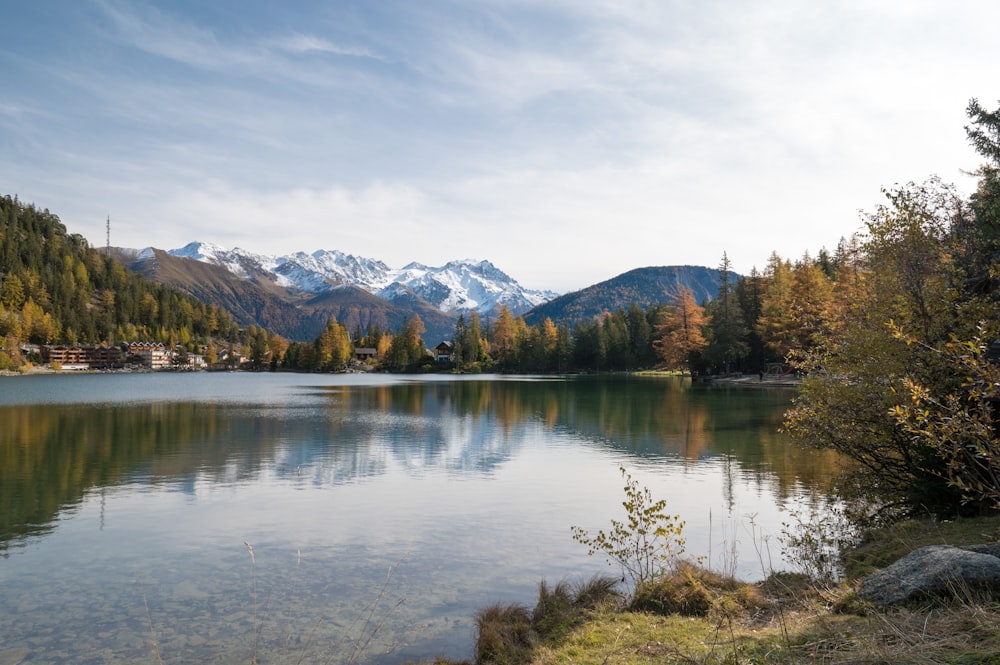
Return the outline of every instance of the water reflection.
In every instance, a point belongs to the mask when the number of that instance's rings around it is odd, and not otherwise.
[[[0,407],[0,486],[0,548],[49,532],[58,515],[74,508],[88,491],[134,482],[192,492],[196,481],[216,484],[251,483],[264,472],[295,485],[331,486],[385,473],[392,467],[415,475],[433,468],[457,475],[490,474],[517,455],[529,430],[541,426],[553,436],[569,436],[587,445],[651,461],[665,459],[690,467],[714,458],[730,459],[725,466],[774,486],[781,499],[805,487],[824,489],[830,480],[835,458],[790,447],[776,431],[790,395],[780,392],[694,387],[683,381],[619,377],[615,378],[538,381],[505,380],[413,381],[372,386],[307,386],[296,400],[256,403],[162,401],[128,404],[46,404]]]

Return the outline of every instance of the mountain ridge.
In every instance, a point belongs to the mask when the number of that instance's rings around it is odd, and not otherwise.
[[[237,276],[228,267],[171,254],[163,250],[148,248],[137,253],[126,263],[130,269],[152,280],[175,288],[206,302],[225,307],[241,326],[255,325],[295,341],[311,341],[321,334],[331,316],[351,331],[377,326],[384,330],[397,330],[407,318],[419,313],[428,331],[428,339],[450,339],[455,320],[428,303],[416,298],[403,307],[349,284],[341,284],[334,288],[311,294],[284,287],[248,269],[243,276]]]
[[[658,305],[669,305],[682,287],[690,288],[697,302],[711,301],[718,293],[721,282],[721,273],[718,269],[700,266],[684,265],[680,266],[655,266],[636,268],[580,290],[559,296],[529,311],[524,317],[528,325],[537,325],[546,318],[571,324],[590,319],[603,313],[627,308],[633,303],[645,309]],[[731,279],[734,284],[739,275],[730,272]]]
[[[331,317],[353,332],[375,326],[385,330],[399,330],[405,320],[418,314],[426,327],[425,342],[430,346],[452,338],[458,316],[476,312],[487,325],[504,306],[533,326],[547,319],[572,325],[635,303],[644,309],[669,303],[683,285],[691,289],[700,302],[716,296],[722,275],[717,269],[698,266],[666,266],[637,268],[585,288],[564,295],[521,289],[515,280],[488,260],[460,259],[435,268],[413,260],[400,269],[390,269],[384,262],[328,249],[272,256],[196,242],[175,250],[122,250],[133,270],[230,311],[240,325],[256,325],[295,341],[315,340]]]

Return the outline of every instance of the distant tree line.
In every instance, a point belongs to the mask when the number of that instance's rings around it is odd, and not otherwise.
[[[469,372],[549,373],[623,371],[656,368],[703,374],[761,371],[768,363],[785,366],[794,355],[811,350],[818,342],[818,331],[844,302],[837,297],[838,284],[856,263],[857,240],[844,240],[832,255],[822,249],[815,259],[807,255],[794,263],[772,254],[764,271],[733,279],[729,258],[724,253],[719,268],[721,283],[717,296],[708,302],[696,303],[690,288],[663,294],[663,303],[645,308],[633,304],[573,325],[554,323],[549,317],[532,326],[503,307],[495,319],[484,319],[476,312],[459,316],[452,339],[452,359],[445,363],[434,361],[421,336],[425,331],[419,315],[409,318],[397,332],[375,328],[351,332],[331,318],[323,334],[312,343],[291,343],[280,367],[312,371],[338,371],[349,365],[356,347],[374,348],[377,368],[394,371],[454,369]]]
[[[765,270],[732,280],[730,259],[724,254],[719,269],[722,281],[716,298],[698,304],[689,288],[663,294],[663,303],[643,309],[636,303],[571,326],[546,319],[533,327],[503,308],[495,320],[483,322],[477,314],[459,317],[454,336],[454,365],[463,370],[517,372],[629,371],[645,368],[660,368],[695,373],[759,372],[768,363],[782,364],[795,352],[807,350],[817,342],[813,332],[819,317],[836,306],[833,295],[839,269],[850,264],[852,246],[844,240],[832,256],[823,249],[815,259],[805,256],[794,264],[773,253]]]

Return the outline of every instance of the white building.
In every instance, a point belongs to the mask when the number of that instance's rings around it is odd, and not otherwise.
[[[171,366],[172,355],[162,343],[144,342],[132,342],[127,345],[127,351],[129,362],[140,364],[151,369],[163,369]]]

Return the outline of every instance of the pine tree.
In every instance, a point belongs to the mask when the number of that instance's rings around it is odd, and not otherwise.
[[[791,331],[793,324],[790,310],[791,266],[789,262],[783,259],[776,253],[772,253],[764,274],[764,288],[761,300],[760,314],[756,323],[756,329],[773,360],[784,361],[792,348]]]
[[[501,309],[494,327],[491,346],[494,362],[502,368],[508,370],[515,368],[517,364],[517,332],[514,317],[505,304]]]
[[[725,374],[729,373],[733,367],[740,367],[742,362],[749,352],[749,346],[746,339],[748,333],[742,309],[736,293],[736,286],[731,279],[731,264],[725,251],[720,266],[720,286],[717,296],[708,305],[706,309],[710,321],[707,330],[709,344],[706,353],[710,362],[723,367]]]
[[[810,262],[804,262],[793,271],[789,299],[789,306],[793,324],[790,334],[792,346],[791,353],[799,353],[810,350],[817,345],[830,316],[830,311],[833,301],[833,285],[820,266]]]
[[[657,328],[654,348],[667,369],[676,370],[688,370],[693,376],[697,355],[708,345],[701,330],[708,323],[704,308],[698,305],[690,288],[683,285],[674,299],[673,304],[664,311],[661,322]]]

